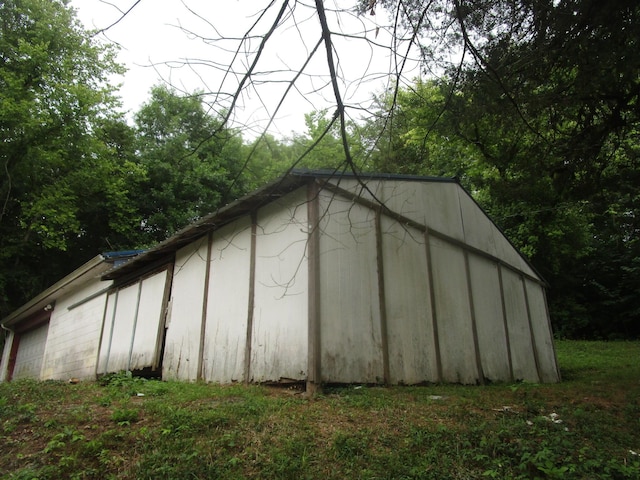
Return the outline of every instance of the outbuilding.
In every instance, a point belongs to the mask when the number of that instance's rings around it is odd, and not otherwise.
[[[295,171],[195,222],[147,251],[123,253],[124,264],[113,266],[114,256],[99,256],[3,320],[1,325],[10,331],[0,365],[0,380],[29,376],[42,379],[92,378],[105,373],[123,370],[144,372],[168,379],[216,382],[305,382],[311,392],[323,383],[400,384],[443,382],[470,384],[501,381],[558,382],[559,376],[545,295],[546,283],[455,179],[375,174],[352,175],[313,171]]]

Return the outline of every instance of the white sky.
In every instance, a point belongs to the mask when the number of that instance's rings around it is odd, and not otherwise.
[[[128,68],[128,74],[113,81],[122,83],[120,94],[126,110],[132,112],[149,99],[149,91],[153,85],[166,81],[186,92],[200,90],[207,94],[205,100],[217,111],[228,108],[231,93],[235,92],[241,79],[282,4],[282,0],[275,1],[259,21],[259,15],[269,4],[269,0],[142,0],[130,13],[100,37],[117,43],[122,47],[118,60]],[[304,62],[320,37],[320,28],[313,0],[292,1],[284,20],[267,43],[253,76],[253,84],[245,86],[233,116],[236,125],[245,125],[244,138],[254,137],[262,131],[284,93],[288,83]],[[354,119],[366,114],[360,108],[370,102],[373,94],[383,91],[393,79],[388,73],[394,69],[388,48],[391,36],[385,33],[386,13],[381,11],[375,16],[335,15],[330,10],[351,8],[355,0],[330,0],[325,2],[332,31],[359,37],[350,39],[334,35],[341,79],[341,90],[345,103],[353,107],[347,111]],[[331,108],[336,104],[329,81],[325,47],[321,45],[307,69],[309,73],[296,81],[297,89],[290,91],[269,131],[277,136],[289,136],[292,131],[304,132],[304,114],[320,108]],[[73,0],[71,4],[87,28],[105,28],[116,22],[134,4],[135,0]],[[256,21],[250,41],[241,43],[241,39]],[[413,70],[406,68],[405,75],[409,77],[419,75],[414,65]],[[231,74],[226,71],[232,65]]]

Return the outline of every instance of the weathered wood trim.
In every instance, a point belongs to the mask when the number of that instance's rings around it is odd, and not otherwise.
[[[506,346],[508,358],[508,364],[511,382],[515,381],[513,366],[511,347],[510,336],[507,313],[506,310],[506,303],[504,289],[504,284],[502,271],[502,267],[499,263],[497,266],[498,272],[498,276],[503,320],[505,332]]]
[[[164,293],[163,291],[162,305],[159,322],[158,323],[158,331],[155,352],[155,356],[152,367],[153,372],[159,369],[163,366],[162,365],[166,341],[167,323],[167,319],[169,315],[169,307],[173,280],[174,268],[174,263],[167,264]]]
[[[114,281],[114,282],[111,288],[122,288],[135,283],[138,281],[153,275],[167,268],[175,262],[175,254],[171,254],[147,265],[139,271],[135,271]]]
[[[10,353],[9,354],[7,369],[7,381],[11,381],[13,377],[15,367],[17,360],[17,356],[20,342],[21,334],[17,332],[13,331],[13,335]]]
[[[474,300],[469,257],[469,252],[464,251],[465,270],[469,305],[471,318],[474,349],[478,381],[480,384],[484,384],[485,380],[480,353],[476,315],[475,310]]]
[[[109,339],[107,347],[106,359],[103,373],[108,373],[108,367],[111,347],[113,339],[113,334],[115,322],[115,319],[117,311],[118,298],[120,289],[116,289],[115,294],[113,310],[111,321],[111,325]]]
[[[308,358],[306,392],[311,395],[320,392],[322,379],[321,366],[321,332],[320,323],[321,319],[320,286],[320,256],[319,252],[320,234],[319,192],[320,188],[317,182],[313,181],[308,184],[307,193],[307,206],[308,236],[307,251],[308,257],[307,261],[308,266]]]
[[[250,382],[252,345],[253,322],[254,318],[255,289],[256,267],[257,224],[257,210],[251,213],[251,232],[250,255],[249,290],[248,301],[247,324],[245,347],[244,372],[244,381],[247,385]]]
[[[96,361],[94,371],[94,375],[97,379],[98,374],[99,364],[103,338],[104,338],[104,329],[106,321],[108,307],[109,301],[109,295],[110,295],[109,291],[112,287],[109,287],[106,292],[102,318],[101,322],[101,326],[98,343],[97,350]]]
[[[538,381],[541,381],[542,377],[541,373],[539,357],[532,322],[528,294],[526,286],[526,281],[524,276],[520,276],[524,297],[526,309],[527,318],[527,322],[529,329],[531,345],[535,364]]]
[[[142,288],[142,280],[139,280],[138,285],[137,297],[132,329],[131,336],[130,346],[129,351],[129,356],[127,364],[127,370],[131,370],[131,361],[133,352],[133,348],[135,340],[135,335],[139,313],[140,302],[141,298]]]
[[[441,382],[443,377],[442,363],[439,340],[436,301],[433,270],[432,259],[430,235],[431,230],[427,229],[424,232],[425,246],[429,287],[429,292],[431,308],[432,325],[436,360],[437,382]]]
[[[212,252],[213,232],[209,232],[207,239],[207,248],[205,274],[204,281],[203,296],[201,320],[199,347],[197,373],[197,380],[203,380],[204,376],[203,368],[204,364],[204,352],[208,303],[210,275],[212,256]]]
[[[381,213],[380,208],[375,210],[376,257],[377,267],[378,292],[380,323],[381,343],[383,367],[383,378],[385,386],[391,383],[390,372],[389,351],[387,325],[387,314],[385,290],[385,280],[383,254],[381,218]]]

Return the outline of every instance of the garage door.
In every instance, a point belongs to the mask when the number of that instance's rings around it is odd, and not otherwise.
[[[12,379],[31,378],[38,379],[40,375],[49,325],[48,321],[47,323],[28,331],[20,334],[17,354],[13,370]]]

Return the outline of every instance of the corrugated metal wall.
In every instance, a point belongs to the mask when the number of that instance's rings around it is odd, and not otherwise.
[[[87,283],[57,301],[51,316],[47,342],[44,358],[41,379],[94,378],[97,358],[97,350],[99,343],[107,292],[100,294],[109,284],[98,279],[90,279]]]
[[[165,268],[160,271],[144,277],[128,285],[119,286],[109,293],[103,318],[103,326],[98,357],[97,373],[101,374],[118,371],[157,367],[160,341],[164,311],[163,302],[165,286],[170,272]]]
[[[306,249],[308,232],[305,189],[301,189],[260,209],[253,217],[247,216],[177,251],[173,279],[170,321],[168,325],[163,366],[163,379],[202,380],[221,382],[244,381],[260,382],[277,381],[283,378],[305,380],[307,367],[307,316]]]
[[[376,262],[375,217],[370,209],[328,192],[322,192],[319,199],[321,216],[320,233],[320,326],[322,381],[346,383],[375,383],[383,381],[384,373],[378,280]]]
[[[93,298],[98,285],[97,281],[58,304],[50,323],[21,335],[13,378],[28,376],[48,378],[87,377],[92,369],[100,373],[162,366],[163,379],[202,380],[215,382],[301,380],[316,382],[410,384],[441,381],[467,383],[520,380],[553,382],[559,379],[542,281],[473,200],[454,182],[370,181],[366,190],[356,180],[343,180],[337,185],[302,187],[176,251],[174,262]],[[3,366],[9,361],[5,351]]]
[[[322,194],[320,202],[321,230],[320,243],[321,287],[321,368],[323,382],[406,383],[437,382],[482,383],[486,381],[512,381],[517,380],[554,382],[559,380],[542,282],[528,264],[468,195],[455,183],[369,181],[367,190],[354,181],[342,181]],[[376,200],[383,200],[385,208],[377,208]]]
[[[251,253],[251,218],[247,216],[214,232],[212,243],[211,270],[209,283],[203,357],[203,378],[207,381],[224,383],[244,381],[245,369],[245,349],[246,345],[250,283]]]

